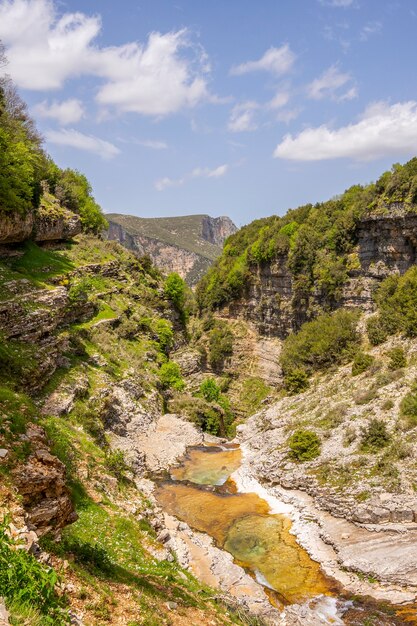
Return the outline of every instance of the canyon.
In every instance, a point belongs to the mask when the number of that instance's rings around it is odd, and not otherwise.
[[[228,237],[236,232],[237,228],[228,217],[213,218],[207,215],[198,215],[164,218],[141,218],[130,215],[106,214],[109,225],[106,236],[111,240],[115,240],[140,256],[148,255],[156,266],[165,274],[176,272],[192,286],[197,283],[221,252],[223,244]]]

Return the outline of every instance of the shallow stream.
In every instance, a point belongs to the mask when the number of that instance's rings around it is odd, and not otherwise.
[[[342,624],[402,624],[415,622],[398,621],[398,612],[392,611],[387,622],[376,606],[351,601],[333,581],[325,577],[319,566],[296,541],[295,536],[291,532],[291,521],[286,515],[270,513],[269,504],[255,493],[237,493],[236,486],[230,477],[241,465],[241,452],[239,447],[230,445],[225,447],[213,446],[190,447],[179,465],[171,468],[170,479],[158,484],[155,494],[158,501],[167,512],[186,522],[191,527],[213,537],[217,545],[231,553],[237,563],[250,572],[255,579],[267,589],[272,603],[276,605],[301,604],[312,601],[325,608],[325,623]],[[373,615],[379,614],[377,621],[356,621],[355,615],[359,610],[360,620],[364,620],[371,610]]]

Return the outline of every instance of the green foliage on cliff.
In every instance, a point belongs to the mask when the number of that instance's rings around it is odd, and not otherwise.
[[[387,278],[382,282],[375,296],[375,300],[378,307],[378,313],[367,321],[367,331],[370,342],[374,345],[382,344],[390,336],[399,333],[408,337],[417,337],[417,267],[413,266],[402,276],[394,275]]]
[[[233,335],[227,323],[220,321],[216,321],[213,328],[209,333],[208,360],[211,367],[216,371],[221,371],[224,365],[225,359],[233,354]]]
[[[371,213],[388,213],[390,204],[400,202],[411,210],[416,210],[417,196],[417,157],[402,166],[397,164],[390,171],[384,173],[376,183],[365,186],[353,185],[341,195],[326,202],[305,205],[289,211],[282,217],[275,216],[256,220],[243,228],[226,241],[222,255],[197,286],[197,299],[201,309],[219,307],[244,295],[252,274],[259,267],[283,256],[294,282],[295,294],[298,298],[308,298],[312,292],[318,293],[331,303],[339,301],[342,288],[348,277],[348,272],[358,267],[358,260],[354,258],[358,224],[361,218]]]
[[[174,389],[180,391],[185,388],[185,384],[182,377],[180,368],[177,363],[170,361],[162,364],[159,373],[160,380],[163,388],[166,389]]]
[[[338,364],[353,356],[353,351],[361,339],[356,328],[360,312],[340,309],[333,313],[320,315],[314,320],[303,325],[298,333],[288,336],[284,343],[280,359],[285,380],[292,381],[295,372],[298,380],[301,371],[307,375],[319,370],[324,370],[333,365]]]
[[[92,195],[92,188],[85,175],[75,170],[69,169],[62,170],[53,163],[49,158],[45,179],[50,190],[60,202],[62,206],[79,215],[82,223],[83,230],[87,232],[100,233],[103,229],[107,227],[107,222],[104,217],[99,206]]]

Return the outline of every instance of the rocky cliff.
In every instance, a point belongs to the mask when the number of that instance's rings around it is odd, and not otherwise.
[[[5,244],[20,243],[30,239],[38,242],[64,240],[70,239],[81,232],[81,222],[79,216],[68,210],[62,207],[58,203],[53,207],[47,207],[42,203],[38,209],[30,211],[25,214],[14,213],[2,215],[0,221],[0,245]]]
[[[242,296],[236,300],[232,300],[224,310],[225,314],[233,318],[241,318],[253,322],[261,334],[284,338],[291,332],[296,330],[320,308],[357,307],[364,311],[371,312],[374,306],[372,295],[379,283],[390,274],[402,274],[417,261],[417,216],[401,203],[397,203],[388,208],[385,214],[367,216],[360,221],[357,231],[357,245],[351,255],[352,263],[339,297],[335,299],[329,299],[317,288],[307,299],[297,298],[294,278],[288,266],[288,253],[279,255],[272,261],[254,267]]]
[[[213,262],[220,254],[224,241],[237,230],[230,218],[226,217],[213,218],[206,215],[200,215],[166,218],[141,218],[133,216],[113,214],[108,214],[109,229],[107,235],[108,239],[118,241],[127,248],[140,256],[148,255],[156,266],[164,273],[176,272],[191,285],[196,284]]]

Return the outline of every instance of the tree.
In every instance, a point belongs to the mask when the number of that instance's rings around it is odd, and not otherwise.
[[[178,273],[172,272],[174,273],[169,274],[165,282],[164,290],[166,295],[171,301],[179,313],[183,313],[184,309],[186,292],[186,288],[184,280],[180,277]]]

